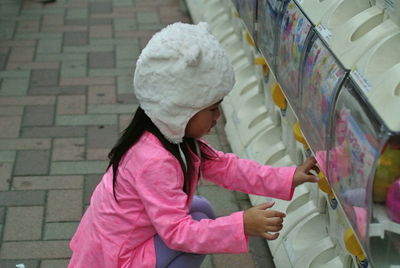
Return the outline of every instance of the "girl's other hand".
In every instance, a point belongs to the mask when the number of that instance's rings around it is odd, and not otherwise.
[[[317,177],[311,173],[311,169],[312,170],[318,174],[319,173],[319,169],[316,165],[316,161],[314,157],[309,157],[302,165],[298,166],[293,176],[293,188],[305,182],[318,182],[318,177]]]
[[[279,237],[279,233],[270,234],[269,232],[277,232],[281,230],[283,226],[283,219],[286,215],[281,212],[273,210],[269,210],[274,204],[274,202],[268,202],[250,208],[244,211],[244,230],[246,235],[251,236],[255,236],[262,237],[269,240],[273,240]]]

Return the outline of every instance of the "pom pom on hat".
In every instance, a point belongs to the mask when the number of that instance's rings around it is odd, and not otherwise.
[[[168,140],[173,143],[181,143],[184,136],[187,123],[197,112],[219,101],[229,93],[235,82],[233,68],[220,44],[210,32],[207,23],[201,23],[195,25],[180,23],[173,23],[154,35],[142,52],[137,62],[134,77],[134,85],[135,93],[141,107]]]

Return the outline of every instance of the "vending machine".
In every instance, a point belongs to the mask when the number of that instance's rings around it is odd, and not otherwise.
[[[299,82],[301,71],[301,63],[311,30],[312,24],[297,6],[294,1],[290,1],[286,6],[282,19],[278,28],[278,44],[276,56],[276,76],[283,89],[287,99],[296,114],[299,112],[299,105],[300,101],[299,96]]]
[[[314,30],[304,58],[301,79],[300,109],[298,115],[301,128],[306,133],[305,137],[308,144],[317,160],[322,171],[326,174],[326,159],[327,143],[329,139],[329,135],[328,131],[330,122],[332,106],[334,102],[337,92],[348,72],[341,64],[330,50],[318,33]]]
[[[328,152],[328,180],[348,220],[367,255],[357,259],[359,263],[371,262],[372,267],[387,268],[400,266],[400,227],[399,214],[400,194],[398,196],[400,172],[400,135],[389,130],[382,119],[368,102],[358,86],[352,79],[348,77],[339,93],[332,116],[331,140]]]

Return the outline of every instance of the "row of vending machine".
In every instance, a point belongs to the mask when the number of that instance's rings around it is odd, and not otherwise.
[[[237,81],[232,91],[222,104],[226,122],[225,130],[233,152],[242,157],[253,159],[261,163],[278,166],[299,164],[308,156],[315,156],[321,171],[318,185],[306,184],[297,188],[291,201],[276,200],[275,208],[288,213],[279,239],[268,242],[276,267],[351,267],[400,268],[400,0],[186,0],[194,22],[207,21],[212,31],[225,49],[234,67]],[[268,198],[250,195],[253,205],[263,202]]]

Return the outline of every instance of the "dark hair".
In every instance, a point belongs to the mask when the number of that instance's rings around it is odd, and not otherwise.
[[[191,180],[194,171],[193,160],[190,155],[190,151],[196,154],[195,139],[183,137],[183,142],[179,144],[175,144],[168,141],[145,113],[143,109],[139,106],[136,111],[134,116],[127,128],[123,131],[121,136],[116,144],[112,149],[108,155],[110,161],[107,168],[108,170],[111,166],[113,171],[113,190],[114,198],[118,201],[116,196],[115,187],[117,182],[118,168],[120,162],[123,157],[132,146],[137,143],[141,136],[147,131],[153,134],[161,142],[165,149],[171,153],[179,162],[184,176],[184,184],[183,189],[188,195],[191,188]],[[199,158],[210,159],[215,159],[216,155],[207,144],[199,141],[200,154]],[[185,157],[185,162],[182,158],[178,147],[179,145]]]

